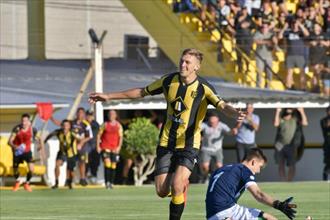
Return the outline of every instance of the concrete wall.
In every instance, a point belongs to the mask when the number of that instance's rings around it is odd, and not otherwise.
[[[94,28],[99,37],[104,30],[109,31],[104,41],[104,57],[123,57],[124,53],[124,34],[132,34],[150,37],[149,46],[154,48],[157,44],[149,35],[146,31],[123,5],[120,0],[100,0],[96,1],[92,0],[45,0],[45,23],[46,59],[85,59],[91,57],[91,41],[88,32],[89,28]],[[0,59],[27,59],[27,0],[2,0],[0,3]]]

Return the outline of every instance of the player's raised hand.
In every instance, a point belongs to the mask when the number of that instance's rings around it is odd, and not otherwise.
[[[90,104],[94,104],[98,101],[99,101],[103,102],[107,100],[107,95],[103,93],[99,93],[93,92],[89,94],[89,98],[88,100]]]
[[[289,197],[289,198],[282,202],[278,200],[274,201],[273,206],[274,208],[279,210],[285,214],[288,218],[292,220],[295,216],[296,210],[294,209],[298,207],[296,206],[298,205],[290,203],[293,199],[293,197]]]

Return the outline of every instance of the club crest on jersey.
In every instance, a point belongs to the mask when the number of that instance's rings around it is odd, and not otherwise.
[[[198,94],[197,91],[192,91],[191,93],[191,97],[194,98],[196,98]]]
[[[175,117],[176,117],[180,116],[183,112],[187,110],[187,107],[184,102],[182,98],[180,97],[178,97],[175,99],[170,103],[172,108],[174,112]]]

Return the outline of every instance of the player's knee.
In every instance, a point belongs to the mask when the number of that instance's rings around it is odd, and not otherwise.
[[[178,194],[183,193],[184,190],[184,186],[186,181],[182,181],[174,180],[171,185],[172,192],[175,192],[173,193]]]
[[[156,188],[156,192],[159,197],[162,198],[168,197],[169,193],[170,192],[166,192],[166,191],[162,189]]]

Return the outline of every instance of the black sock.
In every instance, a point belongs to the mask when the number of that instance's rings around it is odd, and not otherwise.
[[[180,220],[184,209],[184,203],[180,204],[175,204],[171,202],[170,205],[170,215],[169,220]]]
[[[29,183],[31,178],[32,178],[32,173],[30,170],[27,174],[26,179],[26,183]]]
[[[110,168],[104,167],[104,173],[105,183],[106,183],[110,182]]]
[[[58,186],[58,179],[56,179],[55,182],[55,186]]]
[[[115,179],[116,171],[116,169],[110,169],[110,181],[113,185]]]
[[[19,175],[18,168],[14,168],[14,176],[16,180],[17,181],[19,177]]]

